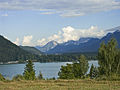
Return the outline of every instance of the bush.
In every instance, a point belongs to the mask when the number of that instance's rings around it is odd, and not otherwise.
[[[0,76],[0,81],[4,81],[5,79],[1,73]]]
[[[13,80],[14,80],[21,81],[19,80],[24,80],[24,77],[21,75],[19,74],[15,76],[14,75]]]
[[[87,61],[85,56],[83,55],[82,54],[78,60],[78,62],[74,62],[73,64],[68,64],[65,66],[61,66],[60,72],[58,74],[60,79],[76,79],[74,78],[78,79],[79,78],[84,79],[85,77],[85,75],[88,70],[89,66],[88,65],[88,61]]]
[[[40,72],[38,76],[38,79],[41,80],[43,79],[43,76],[41,72]]]
[[[74,77],[73,69],[73,65],[72,64],[68,64],[65,66],[61,66],[61,68],[58,74],[60,79],[73,79]]]

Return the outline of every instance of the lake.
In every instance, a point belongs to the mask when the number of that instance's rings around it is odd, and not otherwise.
[[[53,78],[53,77],[57,78],[58,77],[58,73],[60,69],[60,68],[62,65],[66,65],[67,63],[71,64],[73,62],[58,62],[46,63],[34,62],[34,64],[35,68],[34,66],[35,72],[37,77],[40,71],[41,71],[43,75],[43,76],[45,79],[49,78]],[[18,74],[23,74],[25,66],[25,64],[2,64],[4,65],[0,65],[0,73],[6,78],[12,79],[12,77]],[[90,67],[92,64],[97,67],[99,66],[98,63],[98,61],[91,61],[87,62],[89,63],[89,69],[87,73],[89,73],[90,69]]]

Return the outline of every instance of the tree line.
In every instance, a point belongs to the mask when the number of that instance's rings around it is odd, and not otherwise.
[[[117,42],[115,38],[111,38],[106,45],[104,42],[101,43],[98,53],[97,57],[99,65],[99,67],[95,67],[93,64],[90,69],[90,73],[88,75],[87,73],[88,69],[89,65],[88,67],[88,62],[85,57],[84,55],[81,55],[77,62],[76,62],[72,64],[67,64],[67,66],[62,66],[60,70],[59,74],[58,74],[60,79],[68,79],[81,78],[90,77],[91,79],[95,78],[104,79],[119,79],[120,81],[120,48],[118,46]]]

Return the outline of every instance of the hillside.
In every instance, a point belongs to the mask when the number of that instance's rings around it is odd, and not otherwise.
[[[19,47],[26,51],[32,53],[30,54],[41,55],[44,54],[39,50],[33,47],[27,46],[21,46]]]
[[[18,46],[14,44],[13,43],[2,36],[0,34],[0,62],[14,61],[19,60],[24,60],[32,58],[33,55],[30,53],[22,49]]]

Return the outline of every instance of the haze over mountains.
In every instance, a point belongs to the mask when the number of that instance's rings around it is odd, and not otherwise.
[[[48,54],[55,54],[70,53],[75,53],[90,52],[97,52],[100,45],[100,43],[104,41],[105,43],[109,41],[108,40],[113,37],[116,38],[117,41],[120,48],[120,26],[118,27],[116,27],[105,31],[109,31],[112,33],[109,33],[105,36],[100,39],[98,38],[91,37],[81,38],[77,41],[70,40],[70,41],[63,43],[60,44],[54,41],[52,41],[48,43],[44,46],[43,47],[37,46],[36,48]]]

